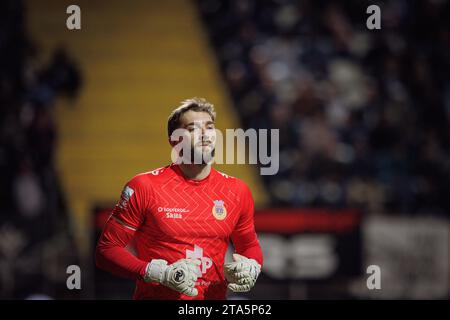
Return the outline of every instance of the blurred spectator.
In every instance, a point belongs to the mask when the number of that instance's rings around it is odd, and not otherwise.
[[[51,109],[57,96],[63,94],[70,99],[75,99],[81,85],[80,73],[75,63],[71,60],[63,49],[57,49],[48,65],[41,67],[36,62],[37,51],[29,37],[26,29],[24,5],[22,1],[0,1],[0,194],[0,298],[22,298],[36,292],[54,296],[56,288],[61,287],[65,280],[65,266],[78,262],[70,229],[68,213],[53,159],[55,154],[57,134]],[[50,271],[47,265],[54,266]]]
[[[14,198],[16,202],[16,206],[20,214],[28,218],[35,217],[40,214],[42,210],[45,203],[44,196],[42,189],[40,186],[38,177],[32,172],[28,165],[24,164],[18,173],[13,182],[13,186]]]
[[[446,1],[381,1],[382,29],[371,31],[366,28],[366,9],[371,3],[367,1],[340,1],[284,0],[260,1],[198,0],[199,8],[231,93],[245,127],[280,129],[280,172],[276,175],[263,177],[272,196],[272,205],[301,206],[355,206],[374,213],[431,213],[446,214],[450,212],[449,190],[450,174],[449,140],[450,102],[450,3]]]

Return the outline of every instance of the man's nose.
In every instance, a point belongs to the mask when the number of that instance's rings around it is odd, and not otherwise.
[[[207,132],[207,128],[206,127],[202,127],[201,130],[201,137],[203,140],[204,136],[206,138],[209,136],[205,133]]]

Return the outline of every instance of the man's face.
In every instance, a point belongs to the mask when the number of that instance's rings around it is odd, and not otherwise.
[[[189,138],[191,150],[191,163],[196,163],[195,159],[200,159],[202,164],[206,164],[212,161],[214,156],[216,135],[214,122],[211,117],[207,112],[198,112],[190,110],[184,113],[180,118],[180,128],[186,130],[186,134]]]

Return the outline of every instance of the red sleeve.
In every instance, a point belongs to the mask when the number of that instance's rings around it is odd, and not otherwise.
[[[135,232],[141,225],[145,216],[145,210],[146,196],[141,187],[137,179],[132,179],[124,188],[122,192],[121,198],[115,207],[110,217],[105,226],[101,236],[97,244],[95,256],[96,261],[96,265],[100,268],[119,276],[132,279],[137,279],[143,277],[148,262],[139,259],[126,249],[132,239]]]
[[[131,227],[135,229],[139,229],[144,220],[147,209],[147,204],[150,203],[150,197],[148,193],[145,189],[146,185],[144,183],[145,176],[137,176],[126,184],[122,191],[121,196],[112,213],[112,216],[117,218]]]
[[[256,233],[254,223],[254,201],[250,190],[246,184],[242,183],[243,187],[242,189],[241,202],[242,209],[240,217],[231,237],[236,253],[255,260],[262,266],[263,264],[263,255]]]

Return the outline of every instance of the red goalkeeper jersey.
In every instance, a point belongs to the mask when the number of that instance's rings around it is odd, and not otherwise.
[[[188,180],[177,165],[171,165],[138,175],[125,185],[121,198],[106,225],[97,247],[97,263],[100,267],[116,274],[136,279],[135,299],[225,299],[227,287],[223,272],[224,258],[231,238],[237,253],[255,259],[262,265],[262,252],[255,233],[253,216],[254,212],[253,198],[247,185],[240,180],[222,173],[212,168],[210,174],[202,180]],[[170,265],[183,257],[201,260],[196,287],[199,293],[197,297],[190,297],[155,282],[145,283],[142,279],[147,263],[153,259],[166,259]],[[134,257],[123,248],[131,243],[135,249]]]

